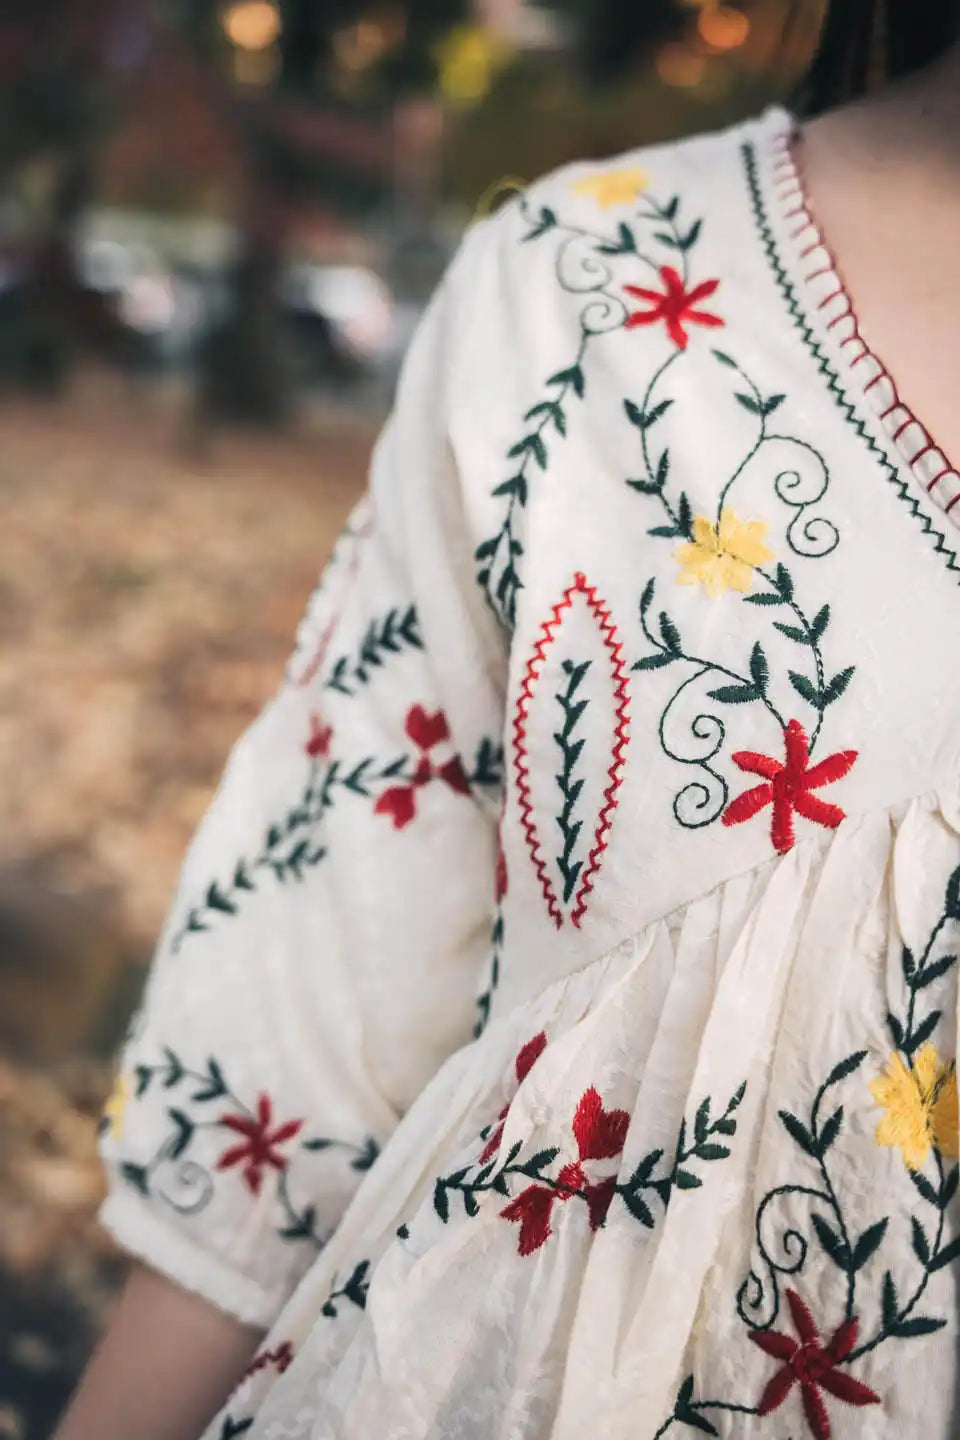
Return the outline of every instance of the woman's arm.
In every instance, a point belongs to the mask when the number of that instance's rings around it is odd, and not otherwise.
[[[52,1440],[196,1440],[240,1380],[263,1333],[243,1325],[200,1298],[145,1267],[137,1266],[130,1275],[104,1336]]]

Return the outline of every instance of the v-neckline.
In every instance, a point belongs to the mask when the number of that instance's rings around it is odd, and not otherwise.
[[[960,529],[960,474],[950,458],[912,409],[903,402],[892,374],[862,335],[856,305],[844,282],[838,262],[823,233],[808,196],[796,147],[802,138],[796,118],[785,110],[776,110],[769,145],[770,182],[773,201],[787,245],[790,267],[812,317],[849,387],[864,398],[879,421],[889,448],[935,505]]]

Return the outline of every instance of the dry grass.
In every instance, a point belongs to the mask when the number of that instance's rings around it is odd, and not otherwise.
[[[332,416],[296,438],[272,439],[234,434],[216,437],[205,454],[189,457],[168,411],[130,390],[94,377],[71,400],[52,406],[17,401],[0,409],[0,768],[0,1308],[12,1321],[0,1326],[0,1437],[43,1435],[115,1282],[118,1263],[92,1221],[101,1186],[95,1153],[96,1118],[110,1072],[109,1054],[168,902],[183,850],[210,797],[229,746],[278,683],[299,614],[364,474],[371,436],[370,424]]]

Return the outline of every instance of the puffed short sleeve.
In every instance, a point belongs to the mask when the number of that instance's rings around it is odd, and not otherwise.
[[[506,657],[502,636],[476,585],[468,513],[446,426],[463,286],[461,255],[433,299],[406,360],[394,409],[374,452],[368,493],[355,511],[305,615],[287,673],[274,699],[234,747],[216,795],[189,851],[103,1122],[101,1143],[110,1189],[101,1217],[125,1249],[245,1322],[268,1326],[330,1233],[400,1117],[447,1056],[470,1038],[492,914],[497,823],[502,779],[502,702]]]

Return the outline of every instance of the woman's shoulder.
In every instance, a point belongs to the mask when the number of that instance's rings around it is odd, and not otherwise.
[[[776,143],[793,131],[794,119],[781,107],[774,107],[725,128],[696,133],[669,141],[635,147],[607,157],[574,159],[520,187],[514,179],[503,181],[503,189],[514,192],[492,215],[478,220],[469,228],[452,271],[470,268],[471,258],[514,249],[518,242],[526,246],[552,232],[563,240],[565,232],[598,242],[600,254],[613,255],[635,252],[646,239],[680,250],[687,236],[671,233],[669,222],[675,218],[686,196],[701,209],[701,224],[688,246],[693,244],[711,210],[722,216],[729,209],[732,187],[742,188],[745,154]]]

